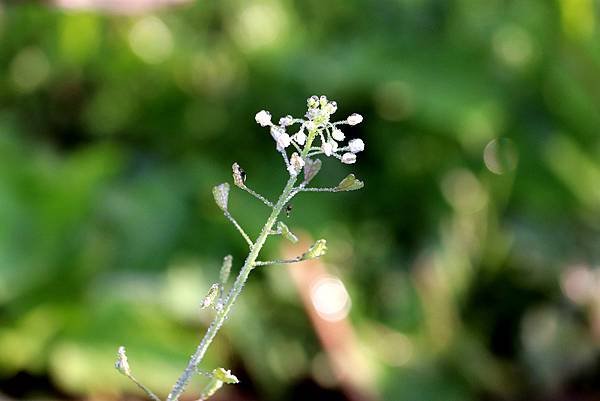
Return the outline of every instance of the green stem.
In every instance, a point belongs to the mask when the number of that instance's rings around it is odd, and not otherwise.
[[[168,396],[166,401],[177,401],[191,378],[195,375],[198,367],[213,340],[227,318],[236,300],[240,294],[254,266],[254,264],[261,250],[279,215],[286,204],[297,180],[298,176],[291,176],[288,181],[258,237],[252,246],[249,254],[229,293],[226,301],[221,310],[217,312],[204,337],[197,348],[195,352],[191,357],[187,367],[178,379],[172,390]],[[306,144],[301,155],[304,159],[308,152],[316,134],[316,130],[309,133]]]

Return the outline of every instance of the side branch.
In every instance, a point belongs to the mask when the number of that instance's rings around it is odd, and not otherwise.
[[[267,206],[273,209],[274,205],[274,204],[258,193],[244,185],[239,187],[258,199]]]
[[[235,227],[239,232],[248,244],[250,248],[254,245],[251,239],[250,238],[239,224],[228,211],[224,211],[224,214]]]
[[[256,261],[254,264],[255,267],[261,266],[265,266],[279,264],[290,264],[300,262],[306,260],[307,259],[302,256],[304,255],[291,259],[282,260],[262,261]]]

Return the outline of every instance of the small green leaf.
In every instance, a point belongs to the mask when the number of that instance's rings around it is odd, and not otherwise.
[[[293,243],[297,243],[298,239],[296,235],[295,235],[291,232],[286,224],[280,221],[277,224],[277,231],[279,231],[282,236],[288,240]]]
[[[220,278],[221,284],[225,285],[229,277],[231,271],[232,265],[232,255],[228,255],[224,257],[222,265],[220,272]]]
[[[302,259],[311,259],[320,257],[326,254],[327,250],[326,241],[325,239],[319,239],[319,240],[315,242],[303,256]]]
[[[203,390],[201,394],[201,400],[206,400],[213,395],[225,384],[235,384],[240,383],[236,376],[232,374],[230,370],[227,370],[223,368],[217,368],[212,371],[210,380],[207,384]]]
[[[200,399],[202,401],[206,400],[212,396],[223,386],[224,382],[213,377],[210,380],[202,391]]]
[[[350,174],[347,176],[337,185],[336,190],[341,191],[349,191],[356,190],[360,189],[364,187],[364,183],[356,178],[354,174]]]
[[[209,307],[212,305],[219,295],[220,291],[220,285],[216,283],[213,283],[208,292],[204,298],[201,304],[201,309],[204,309]]]
[[[305,160],[304,171],[304,177],[305,177],[304,181],[307,182],[311,181],[318,173],[320,171],[322,164],[321,160],[317,159],[313,160],[308,158]]]
[[[230,372],[232,371],[221,368],[216,368],[218,369],[214,369],[212,373],[214,378],[218,379],[227,384],[235,384],[239,383],[239,381],[237,377]]]
[[[228,207],[228,199],[230,187],[228,183],[223,183],[214,187],[213,188],[213,195],[216,203],[222,211],[227,211]]]

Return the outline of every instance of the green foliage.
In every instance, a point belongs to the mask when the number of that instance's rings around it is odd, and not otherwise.
[[[253,188],[265,189],[270,200],[286,172],[273,172],[279,156],[264,150],[273,140],[248,117],[268,105],[276,117],[301,108],[297,100],[319,92],[340,100],[340,113],[360,111],[366,119],[355,131],[368,145],[355,173],[369,185],[351,196],[308,194],[298,201],[286,225],[316,228],[315,234],[329,239],[328,261],[343,279],[352,295],[352,320],[384,399],[395,400],[504,398],[545,398],[574,389],[597,393],[593,372],[597,371],[597,302],[566,285],[579,277],[594,277],[600,262],[599,126],[600,27],[593,1],[415,1],[200,2],[133,17],[52,9],[40,4],[1,6],[0,22],[0,388],[7,393],[10,379],[22,371],[51,378],[59,390],[76,396],[134,390],[111,369],[115,348],[125,337],[135,373],[160,394],[167,393],[207,322],[197,303],[217,277],[222,255],[232,251],[238,261],[248,250],[216,211],[209,188],[229,178],[232,159],[251,169]],[[208,360],[244,366],[260,399],[282,399],[301,378],[316,377],[326,383],[327,371],[319,370],[320,345],[284,270],[257,273]],[[324,159],[327,174],[315,178],[314,187],[338,181],[348,172],[341,166]],[[254,204],[238,219],[246,227],[258,227],[267,215],[263,204]],[[269,245],[265,251],[276,259],[281,250]]]

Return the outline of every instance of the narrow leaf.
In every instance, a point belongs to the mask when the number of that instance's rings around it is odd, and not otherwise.
[[[220,280],[221,284],[225,285],[229,277],[231,271],[232,265],[232,255],[228,255],[224,257],[222,265],[220,272]]]

